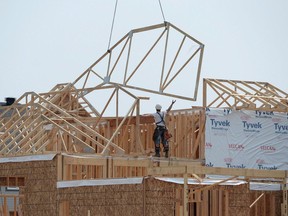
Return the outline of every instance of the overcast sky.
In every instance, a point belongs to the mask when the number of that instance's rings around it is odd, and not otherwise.
[[[78,76],[107,50],[115,3],[111,0],[104,1],[94,0],[0,0],[0,72],[1,76],[0,93],[0,101],[4,101],[5,97],[19,97],[27,91],[46,92],[59,83],[73,82]],[[161,0],[166,21],[170,22],[205,44],[203,64],[200,89],[202,89],[202,78],[232,79],[255,81],[267,81],[287,92],[288,61],[287,57],[288,47],[288,0]],[[118,4],[111,44],[113,44],[131,29],[161,23],[163,19],[158,0],[118,0]],[[198,97],[198,101],[202,100],[201,90]],[[176,108],[186,108],[176,103]],[[164,106],[169,105],[165,101]],[[198,105],[188,102],[192,105]]]

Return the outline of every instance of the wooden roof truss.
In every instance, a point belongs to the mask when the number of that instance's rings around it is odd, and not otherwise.
[[[88,88],[91,86],[102,86],[106,84],[113,84],[117,83],[119,86],[141,91],[195,101],[197,97],[198,88],[204,49],[203,44],[191,36],[181,30],[169,22],[165,22],[160,24],[132,30],[123,37],[103,55],[97,60],[74,81],[73,85],[79,88]],[[194,91],[185,92],[183,95],[169,92],[169,88],[173,83],[184,72],[189,80],[189,87],[194,86]],[[158,88],[153,88],[156,86],[150,84],[149,79],[154,80],[158,80]],[[153,32],[152,40],[148,42],[147,32]],[[149,61],[155,53],[158,54],[157,61]],[[135,51],[134,49],[137,45],[139,36],[141,46]],[[142,73],[142,79],[136,80],[135,77]],[[151,64],[148,69],[144,68],[147,64]],[[159,61],[161,63],[159,68],[156,66]],[[153,73],[148,74],[153,68]],[[132,58],[136,55],[138,58]],[[143,38],[140,37],[143,33]],[[185,86],[180,87],[185,89]],[[180,43],[177,42],[176,37]]]
[[[74,153],[76,152],[97,153],[106,154],[111,150],[119,154],[123,154],[124,150],[113,142],[117,137],[118,132],[125,122],[132,116],[137,114],[139,117],[139,98],[136,97],[129,93],[128,96],[132,97],[133,101],[125,116],[120,120],[116,122],[116,130],[109,136],[104,136],[100,134],[98,128],[107,123],[103,115],[108,105],[111,101],[113,97],[117,97],[122,88],[118,86],[110,86],[113,93],[102,111],[95,110],[89,103],[85,103],[86,99],[70,84],[62,84],[54,87],[50,92],[39,94],[32,92],[26,93],[16,101],[14,105],[5,108],[0,117],[0,154],[7,155],[24,154],[35,153],[45,151],[57,151]],[[100,89],[87,89],[84,91],[95,91]],[[82,104],[77,103],[81,98]],[[97,115],[92,119],[91,114]],[[91,112],[85,111],[89,107]],[[122,92],[126,93],[126,89]]]
[[[203,79],[203,107],[224,107],[240,109],[242,108],[251,109],[258,109],[274,111],[288,111],[288,94],[280,89],[267,82],[242,81],[236,80],[210,79]]]
[[[170,23],[166,22],[160,24],[131,30],[86,70],[72,83],[58,84],[48,92],[39,94],[32,92],[25,93],[13,105],[0,108],[0,154],[5,155],[40,153],[44,151],[58,151],[72,153],[78,152],[107,154],[109,152],[124,154],[125,150],[117,144],[121,136],[126,138],[129,143],[139,152],[144,153],[144,149],[139,135],[140,131],[140,100],[148,97],[136,97],[133,91],[138,90],[154,94],[164,95],[189,100],[196,100],[201,68],[204,45],[197,40]],[[188,92],[183,95],[168,91],[176,80],[182,82],[184,72],[184,80],[189,80],[189,87],[194,86],[194,91]],[[108,120],[107,113],[113,118],[115,126],[107,128]],[[149,76],[158,81],[158,89],[150,83]],[[134,118],[132,127],[124,127],[130,123],[132,118]],[[178,89],[185,87],[177,84]],[[155,57],[161,60],[154,61]],[[129,137],[124,135],[129,132]],[[140,74],[140,78],[135,78]],[[125,112],[123,117],[123,107]]]

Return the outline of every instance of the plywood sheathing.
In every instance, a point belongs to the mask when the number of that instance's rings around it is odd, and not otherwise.
[[[49,216],[56,215],[57,207],[56,187],[57,177],[57,168],[56,160],[50,161],[40,161],[4,163],[0,163],[0,177],[9,177],[17,176],[25,178],[25,186],[19,186],[20,192],[19,190],[20,195],[25,195],[22,197],[20,197],[20,202],[22,209],[23,215],[36,216]]]
[[[85,215],[88,211],[93,215],[145,215],[149,216],[157,215],[161,216],[168,215],[182,216],[184,211],[183,192],[183,185],[161,181],[151,177],[149,178],[144,178],[142,184],[114,185],[88,186],[78,187],[62,188],[58,190],[59,201],[60,205],[66,206],[65,215]],[[266,206],[265,210],[258,203],[258,214],[254,214],[253,208],[250,208],[251,201],[250,197],[254,197],[255,192],[248,189],[248,184],[232,186],[216,186],[208,190],[203,190],[198,199],[193,201],[188,204],[188,215],[199,216],[209,215],[220,216],[228,216],[232,215],[243,216],[252,215],[263,215],[268,216],[268,212],[273,212],[275,206]],[[193,185],[189,185],[188,188],[190,191],[199,189],[206,186]],[[275,199],[275,196],[271,196],[270,201],[275,203],[279,208],[281,199]],[[272,192],[281,198],[281,192]]]
[[[233,187],[233,190],[230,190],[228,195],[229,197],[229,205],[228,203],[229,209],[229,215],[245,216],[250,215],[250,209],[249,207],[251,203],[250,204],[249,193],[250,193],[248,184],[244,184],[236,187]]]
[[[64,202],[69,202],[69,209],[65,215],[70,216],[87,215],[89,210],[91,215],[142,215],[142,202],[143,198],[142,193],[142,185],[111,185],[109,186],[81,187],[63,189],[59,189],[58,194],[60,207]]]
[[[150,216],[157,215],[174,215],[174,205],[175,199],[174,186],[168,183],[154,180],[152,179],[144,179],[142,184],[120,185],[111,185],[88,187],[82,187],[59,189],[59,203],[69,202],[69,212],[67,215],[73,216],[84,215],[90,210],[91,215],[125,215],[129,216],[142,215]]]
[[[88,215],[88,211],[92,215],[102,214],[117,215],[172,215],[181,216],[184,210],[183,189],[183,184],[177,184],[156,179],[152,177],[144,178],[142,184],[88,186],[61,188],[57,188],[57,181],[61,181],[61,177],[65,177],[65,170],[62,169],[65,165],[74,163],[85,164],[93,163],[93,160],[89,159],[70,160],[65,162],[65,155],[58,155],[52,161],[40,161],[20,162],[4,163],[0,164],[0,176],[21,176],[25,178],[25,186],[20,186],[20,195],[25,196],[20,199],[23,214],[31,216],[42,215],[52,216],[61,215],[65,216],[72,215]],[[194,216],[211,215],[246,215],[266,215],[262,212],[274,212],[278,216],[279,207],[282,200],[282,191],[274,192],[264,192],[266,202],[275,203],[265,207],[265,211],[260,207],[263,203],[262,198],[254,205],[250,208],[251,203],[258,197],[259,192],[250,191],[247,184],[236,186],[230,186],[212,185],[212,187],[208,187],[204,185],[188,185],[188,190],[197,192],[194,198],[190,200],[188,204],[189,214],[193,212],[199,212]],[[118,164],[129,165],[130,163],[126,161],[122,161],[113,157],[116,165],[119,160]],[[82,173],[78,177],[88,180]],[[170,164],[176,168],[177,164]],[[211,169],[212,173],[218,169]],[[167,164],[162,164],[168,169]],[[119,177],[122,172],[118,172]],[[253,214],[256,210],[257,214]]]
[[[164,182],[155,180],[154,178],[149,178],[144,180],[145,188],[145,213],[150,216],[155,215],[173,215],[176,201],[176,196],[175,192],[176,186],[175,184],[171,184]]]

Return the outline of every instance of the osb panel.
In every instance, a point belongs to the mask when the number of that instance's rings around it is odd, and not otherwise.
[[[142,184],[124,185],[118,185],[70,188],[60,189],[56,190],[57,170],[57,159],[52,161],[43,161],[15,163],[0,164],[0,176],[21,176],[25,177],[25,187],[20,187],[20,194],[24,194],[24,198],[21,201],[24,215],[34,216],[58,216],[61,203],[65,201],[69,201],[69,216],[88,215],[89,212],[91,216],[98,215],[129,215],[133,216],[140,215],[150,216],[159,215],[174,215],[176,203],[182,202],[182,195],[176,201],[176,189],[184,186],[165,182],[150,178],[145,179]],[[226,186],[215,186],[209,189],[220,190],[229,190],[228,198],[229,202],[228,207],[229,215],[245,216],[258,216],[273,213],[272,209],[267,208],[269,201],[267,198],[259,201],[259,206],[257,206],[257,215],[254,215],[253,211],[249,207],[255,197],[251,198],[253,192],[249,191],[248,185],[243,185],[230,187]],[[282,193],[278,191],[275,195],[275,216],[281,215],[281,211]],[[189,185],[189,189],[204,189],[202,187]],[[261,204],[266,205],[265,212],[261,212]],[[208,211],[211,207],[207,204],[204,208]]]
[[[250,202],[253,203],[263,192],[264,194],[265,195],[261,197],[251,209],[250,211],[250,215],[257,216],[263,216],[261,215],[268,216],[281,216],[281,203],[283,202],[282,198],[283,192],[281,191],[251,191],[250,196]]]
[[[232,215],[235,216],[233,215],[238,216],[248,216],[250,215],[249,206],[248,207],[246,206],[238,206],[236,207],[230,206],[228,212],[229,212],[229,216],[231,215],[232,216]],[[255,216],[254,214],[253,216]]]
[[[145,201],[146,199],[145,206],[146,204],[145,211],[145,215],[149,216],[160,215],[158,216],[174,215],[174,204],[176,200],[175,196],[175,191],[176,185],[174,184],[161,181],[153,179],[154,178],[147,178],[149,179],[145,179]]]
[[[58,192],[59,203],[65,201],[69,201],[69,216],[88,215],[89,210],[91,215],[129,215],[133,216],[138,215],[142,215],[143,207],[143,185],[138,184],[136,185],[112,185],[84,187],[69,188],[59,189]]]
[[[280,216],[281,214],[281,204],[283,201],[283,193],[282,191],[278,191],[277,193],[276,191],[275,198],[275,216]]]
[[[235,186],[234,185],[233,190],[230,190],[229,195],[229,215],[245,216],[250,215],[250,210],[249,205],[250,207],[250,202],[249,193],[250,193],[248,184],[242,184],[244,185]]]
[[[120,185],[114,185],[68,188],[59,189],[58,194],[59,204],[69,200],[69,216],[88,215],[88,211],[92,215],[113,215],[117,216],[121,215],[134,216],[139,215],[152,216],[157,215],[161,216],[174,215],[174,201],[175,203],[173,188],[173,184],[159,181],[152,179],[146,179],[142,184]]]
[[[178,185],[157,180],[152,178],[147,178],[142,184],[136,185],[123,185],[103,186],[85,187],[61,189],[59,191],[59,203],[65,201],[69,201],[69,215],[88,215],[88,211],[92,215],[143,215],[147,216],[160,215],[174,215],[177,209],[175,209],[176,203],[182,202],[182,195],[176,201],[176,189],[183,188],[183,185]],[[203,213],[206,212],[219,212],[220,210],[216,206],[212,207],[211,202],[214,203],[213,199],[217,198],[219,191],[227,190],[229,191],[228,198],[229,202],[228,205],[228,215],[247,216],[253,216],[268,215],[274,215],[271,209],[265,208],[265,213],[258,210],[257,215],[249,208],[251,201],[250,196],[253,191],[249,191],[248,184],[230,187],[224,186],[215,186],[208,194],[210,202],[203,200],[201,207],[198,211]],[[274,210],[276,216],[280,215],[280,209],[281,197],[278,197],[279,193],[277,193],[275,199],[275,203],[279,202],[279,206],[277,203]],[[205,186],[201,187],[197,186],[189,185],[189,188],[205,189]],[[217,196],[212,196],[212,190],[218,191]],[[225,206],[222,202],[222,214],[225,210]],[[223,192],[221,194],[223,203],[225,201]],[[216,200],[214,204],[219,205],[218,200]],[[265,204],[269,204],[267,200]],[[261,202],[259,206],[263,206]]]
[[[0,176],[20,176],[25,178],[25,187],[20,187],[20,191],[19,193],[24,195],[24,199],[20,199],[22,206],[22,211],[24,215],[35,216],[50,216],[57,215],[56,203],[57,203],[56,191],[57,175],[57,169],[56,158],[52,161],[43,161],[3,163],[0,164]]]

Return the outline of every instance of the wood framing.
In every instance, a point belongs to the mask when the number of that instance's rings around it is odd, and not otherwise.
[[[35,93],[28,93],[22,96],[19,101],[26,100],[27,104],[15,105],[3,108],[2,118],[0,119],[1,143],[0,153],[3,155],[33,154],[51,151],[58,151],[70,153],[94,153],[104,155],[136,155],[149,155],[153,153],[154,149],[154,145],[151,138],[154,130],[154,120],[150,117],[141,116],[137,110],[140,98],[135,97],[132,105],[124,117],[104,117],[101,115],[97,117],[93,117],[83,108],[84,104],[79,102],[72,87],[68,88],[64,87],[65,91],[56,92],[39,95]],[[187,109],[185,110],[174,110],[166,119],[167,125],[173,135],[171,142],[171,157],[191,158],[193,159],[204,158],[204,131],[205,120],[204,109]]]
[[[36,215],[86,215],[89,211],[91,215],[100,214],[121,214],[130,215],[135,214],[156,215],[174,215],[178,216],[187,215],[197,216],[208,215],[278,215],[280,204],[282,200],[282,191],[250,191],[247,176],[254,178],[261,178],[260,182],[266,177],[276,176],[283,180],[287,171],[276,171],[272,173],[266,170],[260,172],[250,169],[246,170],[236,169],[233,174],[241,175],[248,174],[240,180],[235,176],[209,183],[204,179],[203,173],[216,173],[220,169],[211,167],[203,168],[201,161],[169,160],[162,158],[156,160],[152,158],[137,158],[97,156],[84,154],[80,155],[59,154],[49,155],[20,156],[16,159],[10,156],[9,162],[0,161],[0,176],[13,177],[21,174],[25,179],[25,185],[19,186],[21,207],[14,207],[21,210],[23,214]],[[109,177],[104,177],[100,166],[107,166],[112,172]],[[230,175],[228,168],[222,168],[219,173]],[[271,203],[264,208],[262,206],[265,201]],[[121,167],[127,170],[118,169]]]
[[[266,82],[237,81],[233,80],[204,79],[203,88],[203,107],[194,107],[170,111],[165,120],[172,137],[169,141],[169,158],[154,157],[154,144],[152,138],[155,126],[153,117],[141,115],[140,108],[141,101],[151,99],[146,96],[136,96],[135,91],[172,97],[192,101],[196,101],[204,49],[202,43],[169,22],[131,30],[78,77],[74,82],[58,84],[48,92],[43,93],[27,92],[17,99],[14,104],[0,107],[0,183],[2,187],[19,186],[19,196],[9,194],[0,196],[4,201],[0,213],[8,215],[8,198],[14,198],[14,213],[32,216],[110,215],[125,215],[226,216],[234,215],[241,216],[288,216],[287,205],[287,170],[266,170],[205,167],[205,107],[225,107],[239,109],[258,109],[269,111],[288,112],[288,94]],[[158,85],[149,86],[152,82],[135,83],[137,75],[149,72],[145,66],[153,58],[151,69]],[[179,78],[188,80],[194,91],[187,91],[184,95],[169,91]],[[280,187],[274,191],[262,190],[254,191],[249,187],[254,184],[273,184]],[[137,39],[143,35],[145,40],[139,41],[146,44],[144,52],[133,52],[137,45]],[[226,178],[210,180],[207,175],[222,175]],[[155,61],[153,54],[159,50],[161,54],[162,59]],[[151,43],[147,43],[149,33],[153,33]],[[181,80],[176,87],[186,89]],[[179,37],[179,42],[173,39]]]
[[[206,78],[203,81],[203,107],[223,107],[239,109],[259,109],[269,111],[273,111],[288,112],[288,94],[282,90],[271,84],[267,82],[246,81],[236,80],[210,79]]]
[[[82,90],[81,93],[85,96],[88,92],[84,89],[96,86],[104,86],[108,84],[116,84],[124,88],[134,89],[150,93],[157,94],[195,101],[197,99],[197,95],[201,70],[204,48],[204,44],[197,40],[174,25],[168,22],[160,24],[132,30],[123,37],[112,47],[81,74],[72,84]],[[163,58],[156,61],[161,62],[160,67],[153,74],[153,80],[159,80],[158,86],[142,86],[144,82],[132,83],[133,77],[140,73],[144,73],[139,69],[145,65],[152,54],[158,51]],[[182,95],[167,91],[177,78],[184,70],[188,70],[190,75],[193,74],[193,76],[185,76],[190,79],[189,85],[194,87],[194,90],[187,92]],[[154,36],[152,40],[147,45],[148,49],[141,52],[143,56],[134,61],[132,49],[140,36],[142,40],[140,42],[146,44],[148,40],[148,33]],[[153,61],[150,69],[156,66],[155,61]],[[183,55],[185,48],[189,50]],[[120,69],[121,77],[118,78]],[[139,46],[137,53],[141,51]],[[192,61],[195,66],[191,67]],[[145,71],[146,76],[149,71]],[[181,54],[184,56],[181,58]],[[185,88],[183,85],[181,88]],[[175,35],[178,37],[173,37]]]

